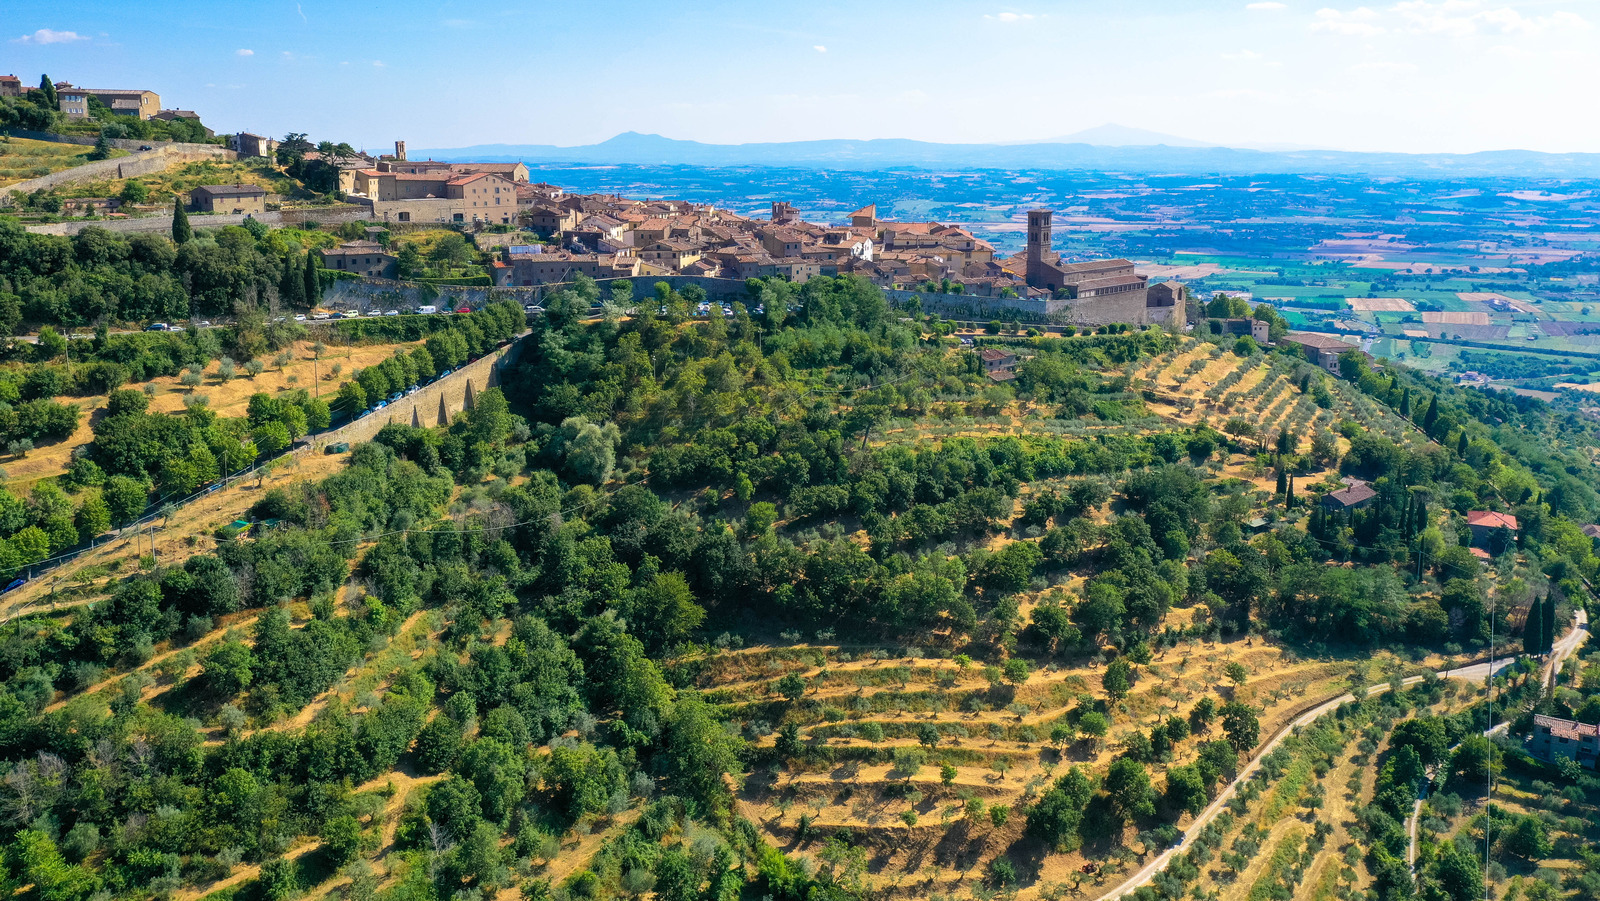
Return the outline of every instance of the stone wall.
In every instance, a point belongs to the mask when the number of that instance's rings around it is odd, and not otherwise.
[[[0,197],[11,192],[30,193],[37,190],[54,188],[68,183],[133,177],[163,171],[173,165],[204,160],[235,159],[238,155],[233,151],[213,145],[172,144],[120,158],[90,161],[85,164],[14,184],[0,189]]]
[[[444,424],[467,407],[468,391],[475,395],[490,387],[499,387],[500,369],[513,364],[521,351],[521,337],[506,345],[454,371],[448,376],[422,388],[418,392],[335,429],[313,436],[310,453],[323,453],[326,446],[341,442],[357,443],[370,440],[385,426],[391,423],[412,424],[414,413],[421,426],[429,428]]]
[[[253,217],[241,214],[189,214],[190,225],[196,229],[240,225],[251,217],[271,226],[300,226],[308,222],[314,222],[320,225],[334,225],[368,220],[371,212],[366,206],[348,205],[281,211],[270,211]],[[39,234],[74,235],[86,227],[94,226],[121,233],[161,232],[171,233],[171,218],[170,214],[124,219],[102,220],[78,220],[27,226],[28,231]]]

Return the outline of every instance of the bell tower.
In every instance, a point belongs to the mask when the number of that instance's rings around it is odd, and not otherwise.
[[[1027,258],[1030,263],[1044,262],[1051,251],[1052,237],[1052,211],[1044,209],[1031,210],[1028,215],[1027,248]]]

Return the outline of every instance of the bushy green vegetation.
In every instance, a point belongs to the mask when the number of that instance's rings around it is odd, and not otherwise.
[[[284,526],[120,579],[94,605],[9,622],[0,633],[0,760],[4,760],[6,876],[62,901],[163,893],[209,882],[242,862],[263,864],[247,895],[282,900],[338,870],[383,901],[484,895],[505,887],[565,898],[768,896],[785,901],[860,897],[870,884],[866,851],[845,834],[818,837],[816,870],[785,859],[731,804],[736,780],[767,768],[832,762],[846,725],[870,744],[848,748],[855,760],[893,763],[901,796],[954,731],[854,720],[810,699],[824,673],[701,694],[700,675],[738,643],[800,629],[850,647],[914,640],[965,667],[981,660],[990,687],[928,700],[1005,710],[1031,674],[1103,657],[1098,694],[1064,686],[1063,714],[1038,726],[991,723],[991,740],[1098,743],[1116,723],[1121,744],[1109,767],[1070,766],[1030,795],[1012,827],[1018,851],[986,864],[993,886],[1032,879],[1024,848],[1163,847],[1263,740],[1261,711],[1238,692],[1249,670],[1229,668],[1235,692],[1128,730],[1128,696],[1155,684],[1151,650],[1177,642],[1168,611],[1190,607],[1185,637],[1248,632],[1325,651],[1475,647],[1491,624],[1504,635],[1515,599],[1550,596],[1570,610],[1600,565],[1577,525],[1599,507],[1588,469],[1566,464],[1591,435],[1538,404],[1489,397],[1393,369],[1376,374],[1351,361],[1360,400],[1400,414],[1440,443],[1355,433],[1341,468],[1373,480],[1381,499],[1345,522],[1218,478],[1222,457],[1268,447],[1203,426],[1081,436],[1057,433],[886,441],[886,424],[920,420],[942,404],[985,404],[1083,412],[1140,403],[1125,366],[1171,351],[1176,339],[1155,329],[1023,343],[1022,377],[996,395],[974,360],[893,309],[863,280],[819,278],[802,285],[756,280],[732,317],[689,321],[694,298],[663,285],[628,318],[585,319],[600,295],[587,280],[552,298],[503,383],[442,429],[388,425],[332,477],[263,493],[251,512]],[[79,503],[191,486],[329,415],[301,392],[253,399],[247,417],[153,416],[125,389],[96,428]],[[521,309],[499,303],[354,378],[353,409],[491,347],[524,327]],[[1279,788],[1263,805],[1279,814],[1309,804],[1318,772],[1365,724],[1364,702],[1350,721],[1306,731],[1261,777]],[[1459,513],[1483,505],[1515,511],[1527,525],[1501,552],[1494,581],[1463,546]],[[362,862],[384,835],[383,778],[398,767],[440,777],[401,799],[383,888]],[[66,539],[73,502],[51,484],[18,512],[16,533]],[[1326,836],[1316,832],[1282,845],[1258,887],[1261,897],[1283,896]],[[568,831],[611,827],[598,855],[555,886],[541,877]],[[1304,475],[1316,465],[1287,433],[1276,443],[1275,466]],[[378,667],[370,693],[330,694],[351,668]],[[417,654],[388,652],[407,621],[425,625]],[[1386,786],[1407,785],[1403,747],[1384,760]],[[1195,871],[1220,849],[1225,822],[1187,862]],[[1252,537],[1244,525],[1266,503],[1278,522]],[[142,665],[162,652],[180,659],[155,681]],[[321,842],[314,855],[282,856],[301,836]],[[1195,876],[1172,871],[1166,882],[1175,898]],[[265,728],[306,710],[309,724]],[[999,835],[1012,808],[985,819]],[[906,710],[910,692],[876,701]],[[911,809],[903,828],[932,828]],[[1424,726],[1396,732],[1432,743]]]

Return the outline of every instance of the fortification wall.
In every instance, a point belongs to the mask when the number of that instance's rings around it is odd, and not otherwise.
[[[241,225],[248,219],[254,218],[270,226],[300,226],[312,221],[320,225],[334,225],[370,219],[370,210],[363,206],[341,206],[336,207],[301,209],[289,211],[270,211],[254,216],[242,214],[189,214],[190,225],[197,229]],[[74,235],[86,228],[92,226],[120,233],[171,232],[171,214],[127,219],[93,220],[76,220],[27,226],[28,231],[39,234]]]
[[[322,453],[327,445],[343,442],[356,443],[370,440],[385,426],[391,423],[412,424],[414,413],[421,426],[429,428],[448,423],[453,416],[466,408],[469,389],[475,395],[488,388],[499,386],[500,369],[514,363],[521,350],[521,337],[506,345],[454,371],[448,376],[422,388],[418,392],[338,428],[314,436],[311,453]]]

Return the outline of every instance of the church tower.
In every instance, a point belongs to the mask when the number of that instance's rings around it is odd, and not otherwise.
[[[1031,210],[1028,215],[1027,248],[1027,258],[1030,264],[1034,263],[1045,262],[1051,250],[1052,238],[1052,211],[1043,209]]]

